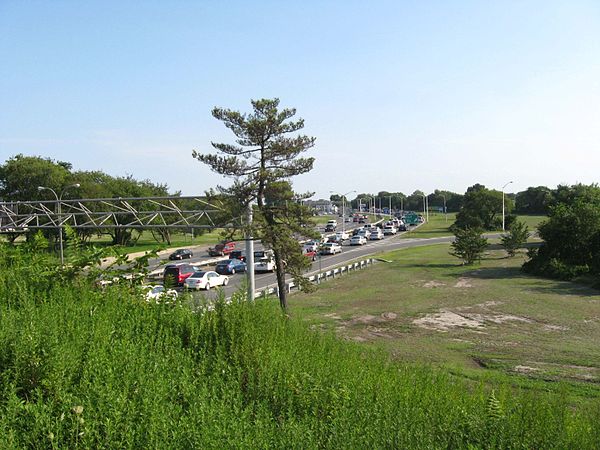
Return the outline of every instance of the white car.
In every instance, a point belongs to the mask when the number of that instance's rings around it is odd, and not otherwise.
[[[340,253],[342,252],[342,248],[339,244],[335,243],[331,242],[333,243],[326,243],[321,246],[321,250],[320,251],[321,255],[335,255],[336,253]]]
[[[304,253],[309,252],[314,252],[318,251],[319,245],[320,243],[316,241],[308,241],[303,244],[303,249]]]
[[[229,276],[221,275],[214,271],[197,271],[191,275],[185,280],[184,285],[185,288],[198,290],[203,289],[208,290],[213,287],[220,286],[226,286],[229,281]]]
[[[336,240],[339,241],[344,241],[349,239],[349,235],[348,233],[344,231],[345,232],[337,232],[335,236]]]
[[[167,289],[161,285],[148,285],[146,286],[141,286],[141,288],[144,293],[144,297],[146,301],[159,300],[164,298],[173,299],[178,296],[178,292],[172,289]]]
[[[270,255],[268,255],[257,259],[254,264],[254,272],[274,272],[275,268],[275,259]]]
[[[370,235],[369,240],[380,240],[384,238],[384,235],[381,229],[377,228],[373,230],[372,230]]]
[[[383,234],[386,235],[395,235],[397,232],[397,230],[395,226],[390,225],[386,225],[383,229]]]
[[[353,236],[350,241],[350,245],[363,245],[367,243],[367,241],[365,237],[361,235],[355,235],[357,236]]]
[[[358,235],[361,236],[362,236],[366,239],[370,239],[369,238],[371,234],[371,231],[368,229],[362,229],[358,231]]]

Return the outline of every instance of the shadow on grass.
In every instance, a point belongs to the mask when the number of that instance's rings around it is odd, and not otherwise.
[[[574,282],[549,279],[528,274],[515,267],[494,267],[478,268],[474,267],[472,271],[465,272],[461,275],[477,279],[511,279],[515,280],[518,279],[531,281],[529,286],[525,285],[523,286],[526,290],[542,293],[549,293],[561,295],[569,295],[591,297],[596,296],[600,296],[600,290],[594,288],[589,285]],[[447,275],[459,278],[461,276],[453,273]]]

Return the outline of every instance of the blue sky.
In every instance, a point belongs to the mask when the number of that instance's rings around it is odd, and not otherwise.
[[[512,179],[511,192],[532,186],[599,182],[600,155],[600,1],[426,1],[412,2],[390,1],[229,1],[134,2],[110,1],[0,1],[0,163],[18,152],[72,162],[76,169],[101,169],[113,175],[129,175],[162,183],[189,195],[230,183],[191,157],[192,150],[211,151],[210,141],[232,142],[232,134],[209,114],[214,105],[248,111],[250,99],[279,97],[283,106],[295,107],[306,123],[305,133],[318,137],[316,145],[308,154],[316,158],[314,170],[293,180],[297,191],[316,191],[315,197],[327,197],[329,192],[430,191],[437,188],[461,192],[477,182],[496,189]]]

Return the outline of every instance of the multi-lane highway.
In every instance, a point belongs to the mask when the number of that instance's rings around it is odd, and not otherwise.
[[[361,246],[350,246],[347,242],[342,246],[343,250],[340,254],[321,256],[311,264],[310,269],[306,271],[306,276],[347,264],[351,261],[361,259],[392,250],[402,248],[446,242],[451,242],[454,237],[445,237],[425,239],[413,239],[407,238],[401,239],[400,236],[405,233],[402,232],[392,236],[386,236],[383,240],[375,241],[370,241],[366,244]],[[255,285],[257,290],[261,290],[267,287],[272,287],[276,286],[276,277],[274,273],[257,273],[255,276]],[[225,294],[228,298],[232,293],[241,288],[244,283],[246,278],[246,274],[240,272],[239,274],[229,275],[229,284],[224,289]],[[216,258],[210,258],[204,255],[196,255],[191,259],[192,263],[202,263]],[[218,294],[213,289],[213,292],[200,291],[200,296],[205,295],[209,298],[212,298]],[[363,225],[358,225],[354,223],[346,223],[346,229],[350,230]],[[206,269],[211,269],[211,266],[207,266]]]

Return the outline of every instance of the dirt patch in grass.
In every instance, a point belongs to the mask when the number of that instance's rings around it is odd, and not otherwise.
[[[434,288],[443,287],[446,285],[445,283],[433,280],[428,282],[427,282],[424,284],[423,285],[424,288]]]
[[[413,320],[413,324],[423,328],[439,331],[447,331],[454,328],[484,329],[487,321],[497,324],[501,324],[511,321],[529,323],[533,322],[530,319],[514,315],[506,314],[490,314],[468,313],[458,313],[450,310],[442,309],[438,313],[428,314],[418,319]],[[470,309],[471,307],[466,306],[455,308],[458,310]]]
[[[472,281],[470,278],[462,277],[460,278],[459,278],[457,282],[454,286],[456,288],[469,288],[473,287],[472,283],[470,282]]]

